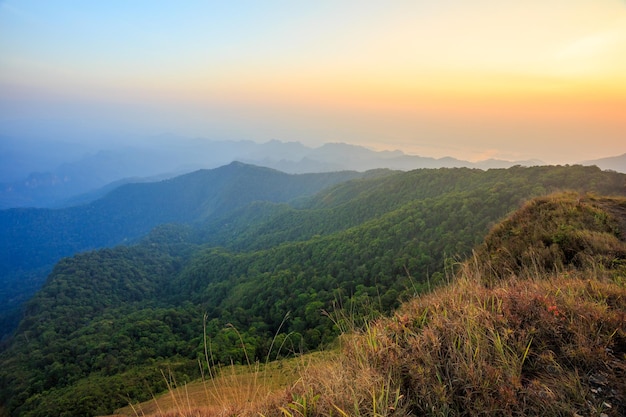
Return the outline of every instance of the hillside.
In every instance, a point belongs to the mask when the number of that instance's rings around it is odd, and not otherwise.
[[[521,168],[485,171],[464,169],[422,170],[358,179],[336,185],[310,198],[290,205],[255,202],[195,228],[170,225],[156,229],[138,245],[89,252],[58,262],[43,288],[30,302],[14,339],[0,356],[0,400],[10,415],[102,415],[130,401],[146,399],[167,387],[160,370],[171,369],[181,381],[198,378],[198,359],[204,357],[203,333],[210,339],[214,361],[225,363],[274,358],[334,344],[343,326],[322,312],[345,312],[357,322],[391,311],[407,300],[445,282],[458,257],[468,256],[495,223],[530,198],[562,189],[624,195],[625,176],[588,166]]]
[[[407,301],[390,317],[382,318],[357,326],[350,319],[341,340],[341,352],[313,362],[303,358],[296,377],[288,365],[282,374],[250,368],[251,372],[238,375],[237,386],[229,373],[188,386],[191,398],[175,387],[159,400],[159,409],[173,416],[193,415],[199,417],[230,415],[299,416],[363,416],[367,415],[390,416],[425,415],[469,416],[484,415],[513,416],[626,416],[626,237],[626,199],[588,196],[582,200],[575,194],[559,194],[533,200],[491,230],[474,255],[462,263],[448,285]],[[155,400],[117,411],[129,416],[155,409]],[[292,384],[286,388],[274,387],[267,374],[291,377]]]
[[[392,317],[380,319],[345,337],[341,357],[322,366],[304,371],[299,382],[279,397],[256,409],[266,416],[282,416],[282,410],[291,410],[298,416],[306,407],[306,415],[437,415],[460,416],[491,415],[507,416],[534,415],[550,416],[579,415],[626,416],[626,241],[623,226],[626,222],[626,199],[588,197],[581,202],[576,195],[561,194],[532,201],[495,228],[486,238],[475,256],[464,262],[452,283],[431,293],[408,301]],[[198,416],[214,415],[199,411]]]
[[[329,186],[366,175],[354,172],[344,172],[317,174],[290,175],[273,170],[239,163],[233,163],[217,169],[198,171],[160,182],[127,184],[113,190],[102,198],[88,204],[61,209],[13,209],[0,211],[0,326],[0,338],[14,328],[10,315],[7,319],[6,313],[16,312],[21,303],[31,297],[42,284],[55,263],[62,258],[79,252],[122,244],[131,244],[158,225],[168,223],[193,223],[223,215],[257,200],[279,203],[312,195]]]

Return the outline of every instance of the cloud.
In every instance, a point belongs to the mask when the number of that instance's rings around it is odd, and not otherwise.
[[[556,54],[556,60],[560,67],[570,73],[587,73],[610,74],[623,73],[626,69],[626,24],[621,27],[598,32],[575,40],[564,47]]]
[[[622,47],[626,41],[626,30],[617,31],[613,30],[587,36],[570,44],[559,52],[558,57],[566,59],[571,58],[590,58],[595,56],[617,51],[617,47]]]

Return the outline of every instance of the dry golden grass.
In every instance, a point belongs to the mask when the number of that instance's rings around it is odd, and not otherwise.
[[[376,321],[357,334],[343,337],[343,355],[309,372],[288,392],[291,400],[287,405],[276,403],[264,416],[384,416],[417,415],[472,416],[476,415],[521,416],[599,415],[620,416],[626,412],[626,288],[612,280],[569,273],[533,280],[513,280],[493,289],[484,286],[479,276],[464,275],[451,285],[409,302],[395,316]]]
[[[233,365],[219,368],[216,374],[205,379],[182,385],[177,384],[173,375],[164,375],[170,388],[166,394],[160,395],[149,401],[130,405],[116,411],[116,416],[215,416],[257,414],[253,412],[273,397],[284,395],[285,389],[292,386],[302,375],[312,368],[328,361],[336,352],[320,352],[265,364]]]
[[[341,338],[341,355],[322,356],[305,364],[301,358],[286,370],[273,369],[263,379],[258,372],[248,372],[244,369],[231,369],[208,386],[212,393],[207,396],[203,385],[198,383],[176,389],[160,399],[158,408],[153,402],[119,413],[124,415],[193,416],[201,417],[235,415],[290,416],[384,416],[429,415],[465,416],[482,415],[505,416],[540,415],[546,416],[571,415],[624,416],[626,400],[626,287],[614,279],[573,272],[544,276],[540,279],[510,280],[497,287],[488,287],[466,268],[456,282],[405,304],[393,317],[381,319]]]
[[[590,207],[581,207],[576,196],[564,195],[530,203],[493,231],[481,252],[461,265],[456,276],[449,285],[407,302],[391,317],[374,320],[340,338],[341,354],[324,358],[311,366],[297,366],[297,382],[268,396],[265,390],[257,402],[241,403],[247,397],[239,393],[227,409],[207,407],[193,410],[178,406],[172,416],[192,416],[252,415],[268,417],[321,416],[599,416],[603,414],[611,417],[626,416],[626,254],[626,216],[616,219],[615,214],[626,213],[625,200],[595,199]],[[227,389],[214,394],[228,404],[233,396]],[[542,224],[533,225],[539,215]]]

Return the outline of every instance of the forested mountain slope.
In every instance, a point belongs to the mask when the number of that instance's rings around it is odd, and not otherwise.
[[[40,287],[53,264],[63,257],[87,250],[133,242],[150,231],[155,226],[166,223],[192,223],[228,213],[257,200],[273,202],[285,202],[298,198],[311,195],[331,185],[365,175],[355,172],[291,175],[269,169],[235,162],[226,166],[212,170],[202,170],[160,182],[128,184],[113,190],[104,197],[89,204],[62,209],[13,209],[0,211],[0,307],[0,314],[16,307],[33,294]],[[7,332],[3,329],[0,333],[0,337]]]
[[[494,228],[472,256],[460,265],[450,284],[409,300],[394,315],[371,322],[343,338],[342,353],[325,363],[303,370],[298,381],[281,395],[277,394],[264,404],[234,403],[231,408],[241,416],[263,415],[269,417],[283,416],[282,410],[305,410],[308,416],[346,415],[427,416],[593,416],[620,417],[626,415],[626,232],[626,199],[561,193],[532,200]],[[195,415],[201,417],[216,416],[207,400]]]
[[[196,376],[197,358],[203,356],[203,316],[215,359],[225,363],[242,361],[246,355],[258,359],[314,349],[332,342],[340,330],[324,312],[344,308],[357,319],[365,314],[390,311],[402,301],[444,281],[445,269],[481,242],[490,227],[529,198],[564,189],[585,192],[626,195],[626,176],[590,166],[520,168],[486,171],[463,169],[419,170],[345,182],[293,205],[258,203],[227,214],[218,221],[208,220],[199,228],[171,226],[157,228],[139,244],[85,253],[59,262],[38,294],[31,300],[14,340],[0,356],[1,401],[11,415],[90,415],[107,413],[131,399],[149,398],[151,392],[165,388],[159,369],[171,368],[183,379]]]

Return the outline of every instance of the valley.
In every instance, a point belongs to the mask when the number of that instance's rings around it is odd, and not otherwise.
[[[405,171],[376,171],[358,175],[351,173],[343,182],[328,174],[326,187],[290,196],[283,174],[253,167],[235,163],[222,173],[227,179],[219,197],[209,201],[202,187],[194,194],[187,188],[187,201],[208,201],[212,204],[186,205],[188,211],[179,211],[180,200],[175,201],[171,213],[197,213],[193,221],[161,224],[132,244],[84,252],[58,261],[43,286],[26,305],[21,322],[1,353],[0,398],[9,415],[90,415],[109,414],[119,407],[145,399],[168,388],[162,372],[172,373],[180,385],[202,377],[198,363],[205,363],[205,336],[210,340],[212,364],[266,362],[335,346],[339,336],[389,314],[416,297],[448,286],[465,258],[478,248],[489,231],[505,217],[530,199],[569,189],[582,202],[596,195],[625,195],[625,175],[582,166],[514,168],[483,171],[465,168]],[[109,195],[107,219],[127,213],[128,208],[115,213],[114,195],[142,196],[146,208],[159,207],[164,214],[171,199],[139,187],[142,192]],[[233,179],[252,171],[261,182],[242,193]],[[610,227],[597,233],[616,233],[619,223],[613,223],[614,215],[597,213],[599,219],[606,218]],[[565,237],[555,240],[538,239],[550,248],[570,242]],[[582,229],[582,225],[573,224],[564,231]],[[220,200],[232,204],[219,211]],[[566,263],[553,263],[559,270],[568,267]],[[609,253],[619,261],[621,251]],[[536,217],[539,225],[549,221]],[[305,190],[299,183],[293,190]],[[602,268],[615,268],[615,262]]]

